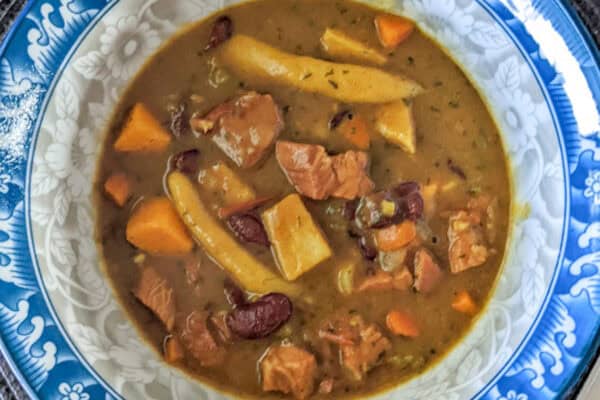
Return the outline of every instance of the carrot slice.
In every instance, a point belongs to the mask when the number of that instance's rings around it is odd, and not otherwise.
[[[368,150],[370,146],[370,129],[365,119],[359,115],[355,114],[352,119],[346,119],[338,128],[346,140],[353,144],[356,148],[363,150]]]
[[[126,121],[118,138],[114,144],[115,150],[121,152],[160,152],[165,150],[172,140],[171,136],[154,116],[153,116],[145,105],[141,103],[136,103],[132,109]]]
[[[109,196],[119,207],[123,207],[129,198],[130,196],[130,183],[128,177],[123,173],[113,173],[105,182],[104,187],[105,191]]]
[[[379,39],[383,47],[390,49],[395,48],[409,37],[414,30],[415,26],[414,22],[405,18],[398,16],[386,14],[376,16],[375,21],[375,25]]]
[[[478,308],[471,296],[467,291],[462,291],[457,294],[452,303],[452,308],[457,311],[463,313],[467,314],[472,315],[476,314]]]
[[[167,363],[174,363],[183,359],[184,357],[184,352],[181,344],[177,338],[173,336],[169,336],[165,339],[164,346],[164,358]]]
[[[220,219],[226,219],[233,215],[247,211],[252,210],[270,201],[274,197],[268,196],[264,196],[252,200],[240,202],[229,206],[221,207],[218,211],[218,215]]]
[[[375,239],[378,249],[384,252],[389,252],[401,249],[415,239],[416,235],[416,226],[414,222],[409,220],[407,220],[399,224],[390,226],[386,228],[377,230],[375,232]]]
[[[167,255],[174,255],[187,253],[192,250],[194,243],[184,224],[181,220],[174,207],[168,199],[164,197],[158,197],[143,202],[135,211],[127,223],[126,232],[126,237],[128,241],[138,248],[152,254]]]
[[[412,338],[417,338],[420,334],[420,330],[418,326],[413,317],[406,313],[398,310],[392,310],[387,314],[386,319],[386,324],[391,333],[398,336],[404,336]]]

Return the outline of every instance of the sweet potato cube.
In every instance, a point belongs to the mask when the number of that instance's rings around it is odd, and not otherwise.
[[[119,207],[123,207],[129,198],[131,193],[130,192],[130,183],[128,177],[123,173],[114,173],[105,181],[104,188],[107,194]]]
[[[272,245],[274,253],[280,269],[286,279],[292,281],[313,268],[323,261],[332,256],[332,251],[321,230],[317,225],[303,203],[299,195],[293,193],[262,214],[262,219]]]
[[[128,221],[126,229],[126,237],[129,242],[138,248],[152,254],[163,255],[174,255],[187,253],[192,250],[194,243],[184,224],[181,220],[170,200],[164,197],[159,197],[144,201],[135,211]]]
[[[376,113],[376,120],[375,125],[378,132],[383,136],[386,141],[398,146],[411,155],[416,153],[416,129],[413,116],[412,105],[408,105],[403,101],[399,101],[380,106]]]
[[[225,207],[251,201],[256,199],[256,193],[249,185],[242,181],[240,177],[230,168],[224,162],[219,162],[204,170],[200,171],[198,178],[199,183],[203,189],[210,191],[216,194],[220,201],[220,206]]]
[[[154,116],[150,112],[144,104],[140,103],[136,103],[132,109],[124,125],[118,138],[114,144],[115,150],[119,152],[162,152],[167,148],[171,141],[172,137]]]

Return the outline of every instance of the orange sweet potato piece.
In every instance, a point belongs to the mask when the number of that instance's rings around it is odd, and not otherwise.
[[[414,22],[405,18],[399,16],[386,14],[376,16],[375,21],[375,25],[379,39],[383,47],[390,49],[395,48],[410,36],[414,30],[415,26]]]
[[[470,294],[466,291],[460,291],[456,296],[453,301],[451,305],[453,309],[459,312],[466,314],[472,315],[476,314],[477,310],[477,306]]]
[[[370,146],[370,129],[365,119],[359,115],[355,114],[352,119],[346,119],[338,128],[346,140],[352,144],[357,148],[363,150],[368,150]]]
[[[118,138],[114,144],[114,150],[121,152],[160,152],[165,150],[172,140],[171,136],[154,116],[153,116],[145,105],[141,103],[136,103],[132,109],[124,125]]]
[[[400,224],[390,226],[386,228],[377,230],[375,232],[376,246],[377,244],[378,249],[384,252],[391,252],[403,248],[416,238],[416,224],[408,219]]]
[[[131,193],[130,192],[130,183],[128,178],[126,174],[122,173],[113,173],[105,182],[104,186],[104,190],[108,195],[119,207],[123,207],[129,198]]]
[[[398,336],[404,336],[412,338],[418,337],[420,335],[420,331],[418,326],[413,317],[406,313],[398,310],[392,310],[387,314],[386,319],[386,324],[391,333]]]
[[[192,250],[194,243],[191,237],[172,204],[166,197],[158,197],[144,201],[135,211],[129,220],[126,229],[126,237],[129,242],[138,248],[152,254],[165,255],[174,255],[187,253]]]

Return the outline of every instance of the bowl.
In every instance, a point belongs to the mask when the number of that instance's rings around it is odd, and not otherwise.
[[[91,200],[92,184],[104,127],[128,81],[161,44],[182,27],[237,1],[221,0],[30,0],[0,50],[0,349],[31,398],[58,399],[221,399],[227,397],[164,364],[141,338],[120,307],[101,269],[94,240],[94,214]],[[440,362],[420,376],[374,398],[447,399],[485,398],[519,400],[565,396],[575,385],[599,344],[600,310],[600,77],[597,56],[568,10],[559,1],[463,0],[365,1],[415,19],[425,33],[435,38],[464,70],[485,99],[499,127],[513,178],[513,203],[511,232],[502,272],[487,308],[464,339]]]

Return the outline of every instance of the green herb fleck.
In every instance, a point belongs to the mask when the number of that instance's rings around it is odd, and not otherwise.
[[[482,191],[482,190],[480,186],[474,186],[468,189],[468,194],[473,197],[479,195]]]
[[[415,59],[411,56],[410,55],[407,59],[407,63],[411,66],[415,64]]]
[[[323,76],[327,77],[333,75],[334,75],[334,71],[335,70],[331,69]]]
[[[309,72],[310,73],[306,73],[303,77],[302,75],[301,80],[305,80],[310,78],[310,76],[311,78],[313,74]]]
[[[460,107],[460,102],[457,100],[452,100],[448,102],[448,105],[452,108],[456,109]]]
[[[338,85],[335,81],[331,80],[328,80],[329,84],[335,89],[337,90],[339,86]]]
[[[430,110],[433,112],[438,113],[442,112],[441,111],[438,107],[434,106],[430,106]]]

